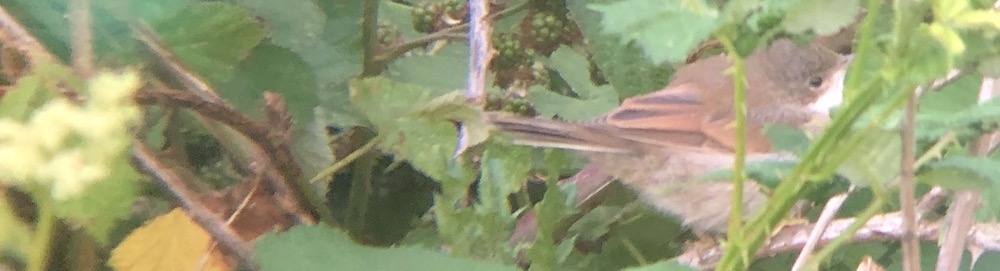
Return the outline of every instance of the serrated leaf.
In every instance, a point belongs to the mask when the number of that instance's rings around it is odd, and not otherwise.
[[[591,4],[606,4],[616,2],[615,0],[583,0],[581,1],[567,1],[567,5],[571,19],[577,24],[587,41],[585,45],[591,55],[594,62],[617,93],[619,100],[657,90],[667,85],[674,70],[670,65],[663,64],[657,65],[651,62],[644,54],[641,48],[634,42],[622,43],[613,35],[602,33],[601,28],[601,14],[585,7]]]
[[[484,211],[491,211],[504,216],[510,213],[510,207],[507,197],[521,189],[526,183],[528,172],[531,168],[531,151],[524,147],[507,146],[498,144],[490,144],[484,152],[480,163],[481,173],[478,189],[481,205]]]
[[[506,266],[502,264],[455,257],[420,248],[411,247],[378,248],[362,246],[355,243],[338,230],[314,226],[297,226],[283,233],[267,235],[258,240],[254,250],[263,270],[287,270],[291,268],[295,270],[328,270],[332,267],[343,270],[494,270],[517,270],[512,266]]]
[[[1000,161],[993,160],[986,157],[951,156],[927,165],[928,170],[920,173],[917,177],[919,181],[955,190],[977,190],[982,192],[984,204],[987,208],[982,211],[988,214],[987,219],[994,218],[1000,215]]]
[[[943,110],[934,110],[922,111],[917,117],[917,138],[923,140],[934,140],[943,135],[951,131],[955,131],[958,136],[965,136],[972,135],[975,131],[969,128],[975,124],[980,123],[991,123],[1000,120],[1000,99],[994,99],[982,104],[976,105],[973,95],[955,102],[954,107],[944,107]],[[968,80],[961,80],[956,84],[969,86],[965,91],[974,95],[978,87],[975,78],[971,78]],[[960,95],[954,92],[958,89],[940,95]],[[967,103],[963,109],[961,103]]]
[[[572,161],[567,153],[553,150],[546,150],[544,159],[550,179],[546,181],[546,191],[542,200],[534,206],[537,219],[537,231],[534,242],[527,252],[527,256],[532,264],[532,270],[555,270],[559,263],[564,262],[578,236],[573,236],[568,240],[564,240],[559,245],[553,242],[556,229],[559,221],[575,213],[575,185],[569,185],[561,188],[558,184],[558,174],[561,166]]]
[[[439,181],[449,179],[449,165],[455,162],[453,155],[457,142],[457,130],[453,120],[469,119],[474,123],[476,118],[482,118],[477,114],[471,114],[474,110],[463,102],[452,99],[452,103],[445,103],[439,100],[432,105],[432,101],[440,97],[439,92],[416,85],[396,83],[384,78],[376,77],[352,82],[352,100],[358,110],[365,115],[368,119],[385,138],[383,147],[410,161],[414,166]],[[468,127],[472,129],[487,129],[483,127]]]
[[[203,229],[192,221],[181,209],[177,208],[166,214],[156,217],[142,227],[136,229],[112,251],[109,263],[116,270],[125,270],[162,271],[183,269],[188,270],[228,270],[232,269],[225,264],[222,256],[218,252],[209,254],[209,249],[212,239]],[[202,259],[207,256],[207,262],[202,265]]]
[[[839,1],[835,3],[819,0],[801,0],[788,9],[785,19],[782,25],[788,31],[794,33],[801,33],[807,31],[811,31],[818,35],[825,35],[835,33],[844,27],[854,22],[861,10],[858,0],[853,0]]]
[[[536,86],[532,88],[527,98],[541,115],[546,116],[558,115],[564,119],[573,121],[593,119],[606,113],[618,105],[617,95],[610,86],[595,86],[590,80],[586,60],[580,55],[564,47],[553,52],[546,64],[556,70],[560,75],[580,97],[579,99],[563,96]]]
[[[206,2],[193,5],[183,10],[171,19],[154,24],[154,29],[159,33],[164,44],[189,68],[209,81],[218,84],[228,81],[233,76],[236,65],[248,55],[251,49],[255,47],[263,38],[263,33],[253,16],[246,10],[231,4],[219,2]]]
[[[602,13],[604,17],[602,21],[605,33],[619,34],[623,43],[634,40],[639,44],[654,63],[673,62],[678,62],[685,59],[688,53],[715,31],[722,23],[718,10],[699,0],[666,3],[654,0],[627,0],[609,4],[592,4],[587,7]]]
[[[989,188],[996,183],[1000,183],[1000,163],[990,159],[965,156],[951,156],[927,165],[928,170],[919,174],[918,179],[922,182],[954,190],[984,190]]]

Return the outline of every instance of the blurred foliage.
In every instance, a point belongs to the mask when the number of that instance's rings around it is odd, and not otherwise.
[[[213,87],[226,102],[251,118],[263,118],[261,98],[265,90],[282,95],[294,122],[293,153],[306,178],[317,177],[309,192],[323,195],[341,229],[300,225],[282,233],[269,233],[256,240],[254,250],[264,270],[396,269],[599,270],[690,270],[672,260],[694,236],[674,219],[646,206],[627,188],[614,182],[585,204],[577,205],[575,186],[556,183],[577,169],[584,158],[564,151],[540,151],[514,145],[494,136],[479,107],[466,102],[461,90],[466,87],[469,48],[464,40],[467,6],[457,0],[378,1],[373,10],[365,10],[365,1],[288,0],[169,1],[97,0],[92,5],[96,62],[101,68],[138,70],[143,81],[162,76],[166,72],[130,30],[137,25],[148,25],[181,63]],[[677,66],[720,51],[717,38],[732,39],[736,55],[746,55],[780,36],[804,41],[855,26],[858,19],[868,15],[872,24],[858,28],[850,43],[858,56],[849,75],[844,106],[835,110],[835,120],[850,120],[828,139],[777,127],[767,129],[777,148],[804,156],[821,153],[815,162],[749,165],[749,175],[776,188],[800,166],[811,164],[802,195],[778,195],[821,202],[850,183],[862,187],[846,202],[844,214],[855,214],[887,190],[893,195],[899,160],[902,94],[957,69],[964,73],[951,83],[923,95],[917,121],[918,153],[931,158],[919,171],[920,186],[939,185],[952,190],[982,190],[985,206],[978,214],[983,222],[1000,214],[1000,154],[973,158],[964,150],[977,137],[999,127],[1000,101],[976,102],[982,77],[1000,75],[1000,16],[986,0],[937,0],[911,5],[890,5],[884,1],[750,0],[700,0],[668,2],[652,0],[493,0],[495,57],[488,82],[489,108],[570,121],[588,121],[605,113],[623,99],[663,88]],[[134,242],[150,235],[134,219],[157,217],[168,209],[165,191],[145,188],[123,155],[123,144],[114,159],[98,160],[112,173],[89,186],[78,187],[55,182],[32,185],[5,179],[4,188],[29,193],[27,203],[0,189],[8,200],[0,202],[0,261],[16,268],[28,265],[35,247],[25,236],[44,235],[38,213],[84,230],[72,233],[96,239],[101,256],[112,250],[143,252]],[[172,129],[181,129],[186,155],[173,160],[205,194],[215,193],[219,186],[239,182],[246,169],[214,130],[190,116],[177,119],[170,111],[147,106],[140,139],[169,152]],[[25,75],[3,64],[7,94],[0,106],[4,122],[30,123],[63,86],[78,89],[108,88],[60,69],[33,62],[36,67]],[[1,5],[63,62],[68,62],[72,47],[67,0],[0,1]],[[868,242],[843,246],[822,265],[823,270],[853,270],[865,255],[890,269],[900,267],[899,245],[893,242]],[[791,252],[753,262],[749,270],[787,270],[795,256]],[[360,156],[331,176],[316,175],[374,139],[376,150]],[[530,212],[538,223],[529,238],[511,240]],[[927,241],[922,250],[925,268],[933,268],[938,247]],[[985,253],[973,270],[983,270],[1000,259],[997,253]],[[45,191],[65,191],[76,199],[51,199]],[[949,133],[957,137],[938,150],[930,148]],[[32,153],[17,153],[4,159],[5,167]],[[120,135],[96,143],[123,142],[132,138]],[[805,215],[811,219],[822,206],[814,206]],[[890,200],[883,210],[895,210],[899,205]],[[456,140],[460,134],[467,140],[461,149]],[[96,144],[94,138],[73,139]],[[430,37],[438,38],[424,43],[412,43]],[[84,133],[100,127],[80,127]]]

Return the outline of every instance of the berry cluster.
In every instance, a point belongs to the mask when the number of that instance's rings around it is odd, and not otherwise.
[[[444,3],[436,2],[430,2],[421,4],[412,10],[411,16],[411,20],[415,30],[422,33],[432,33],[450,26],[468,22],[468,9],[464,1],[449,1]]]
[[[491,111],[500,111],[507,112],[523,116],[530,116],[536,114],[533,107],[527,101],[522,98],[507,98],[491,95],[487,98],[486,105],[486,110]]]

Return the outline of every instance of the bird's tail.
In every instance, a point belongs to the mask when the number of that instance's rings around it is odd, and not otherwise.
[[[487,120],[495,127],[512,137],[515,144],[542,147],[560,148],[564,149],[611,153],[625,153],[637,151],[637,142],[617,136],[620,132],[615,131],[613,127],[595,124],[570,123],[548,119],[520,117],[508,114],[491,112],[486,114]]]

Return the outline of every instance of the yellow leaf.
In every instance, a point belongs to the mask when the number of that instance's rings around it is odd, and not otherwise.
[[[221,255],[215,250],[211,253],[206,253],[212,241],[210,237],[201,227],[196,224],[179,208],[153,219],[143,226],[135,230],[112,251],[110,265],[117,271],[152,271],[197,270],[215,271],[232,270],[225,263]]]

